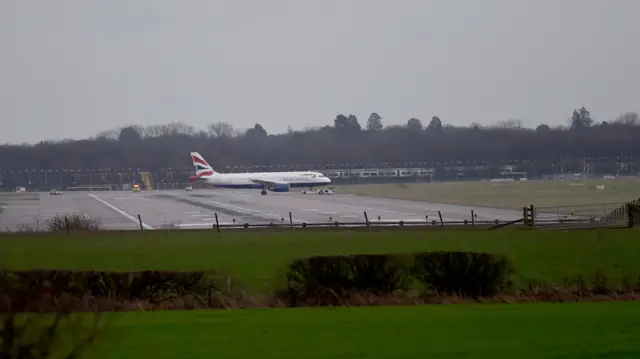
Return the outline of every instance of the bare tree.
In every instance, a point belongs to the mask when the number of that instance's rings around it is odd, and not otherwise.
[[[208,130],[210,134],[214,137],[223,137],[230,138],[234,136],[234,127],[230,124],[226,122],[220,122],[216,123],[213,123],[208,126]]]

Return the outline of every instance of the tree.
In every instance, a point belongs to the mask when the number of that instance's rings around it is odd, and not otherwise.
[[[381,116],[377,113],[373,112],[374,113],[371,113],[367,122],[367,130],[372,131],[381,131],[383,127],[381,120]]]
[[[407,121],[407,123],[406,128],[410,130],[417,131],[423,130],[422,129],[422,124],[420,120],[416,118],[412,118]]]
[[[140,141],[141,139],[141,135],[139,131],[133,126],[128,126],[123,128],[122,128],[119,134],[118,139],[120,142],[129,142]]]
[[[519,129],[523,127],[523,124],[521,120],[515,119],[507,119],[509,120],[499,122],[498,125],[499,128],[508,129]]]
[[[437,132],[442,132],[443,125],[439,117],[437,116],[433,116],[427,128],[428,131]]]
[[[542,124],[536,127],[536,132],[550,131],[551,130],[549,126],[545,124]]]
[[[117,140],[119,137],[119,132],[116,130],[107,130],[99,133],[96,137],[97,139],[108,140]]]
[[[342,114],[339,114],[334,121],[334,127],[339,130],[348,132],[361,130],[361,127],[355,115],[351,114],[347,117]]]
[[[347,124],[349,129],[356,131],[360,131],[361,129],[361,125],[360,125],[356,116],[352,114],[348,114],[350,115],[347,118]]]
[[[629,126],[631,126],[640,125],[640,121],[639,116],[636,112],[628,112],[618,117],[613,123],[618,124],[623,124]]]
[[[341,130],[346,129],[348,126],[348,122],[347,117],[342,114],[338,114],[340,115],[337,115],[334,121],[334,128]]]
[[[217,123],[213,123],[208,125],[208,131],[211,136],[216,137],[222,137],[229,138],[233,137],[234,133],[234,127],[230,124],[226,122],[219,122]]]
[[[585,107],[581,107],[580,109],[574,110],[571,121],[571,129],[573,130],[586,128],[591,127],[593,123],[593,119],[592,119],[589,111]]]
[[[249,129],[245,132],[245,136],[249,138],[256,139],[263,139],[269,136],[266,130],[260,124],[256,123],[253,128]]]

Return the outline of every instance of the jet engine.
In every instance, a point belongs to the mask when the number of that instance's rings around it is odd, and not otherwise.
[[[268,188],[269,191],[278,192],[289,192],[290,189],[290,185],[288,184],[272,184],[274,185],[269,185]]]

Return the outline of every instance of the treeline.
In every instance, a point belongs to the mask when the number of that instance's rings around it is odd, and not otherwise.
[[[476,124],[466,127],[449,126],[435,115],[429,122],[415,118],[409,119],[405,125],[384,126],[382,117],[373,112],[363,124],[353,115],[338,115],[331,125],[280,134],[270,134],[260,123],[245,131],[237,131],[231,124],[223,122],[211,124],[205,131],[180,122],[143,127],[135,125],[104,132],[92,138],[81,140],[47,141],[32,145],[0,145],[0,170],[44,169],[94,169],[137,168],[152,171],[162,168],[191,167],[187,155],[191,151],[198,151],[215,167],[239,165],[313,165],[318,168],[328,164],[363,165],[385,163],[423,162],[436,167],[436,163],[463,161],[500,165],[510,161],[532,161],[540,163],[539,171],[551,170],[552,164],[557,164],[560,158],[606,158],[615,162],[618,157],[631,158],[640,156],[640,121],[637,113],[628,113],[611,122],[595,122],[586,108],[582,108],[575,110],[569,125],[553,127],[541,125],[534,129],[524,128],[518,120],[505,121],[494,126],[483,127]]]

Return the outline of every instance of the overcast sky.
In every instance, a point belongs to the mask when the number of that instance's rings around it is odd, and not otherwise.
[[[181,121],[203,129],[211,122],[226,121],[241,129],[260,123],[271,133],[332,123],[338,113],[355,113],[363,127],[371,111],[379,112],[385,125],[405,123],[412,116],[427,122],[436,114],[443,122],[457,125],[490,124],[516,117],[529,126],[566,123],[573,109],[585,105],[595,120],[609,120],[626,111],[640,111],[640,40],[639,0],[385,0],[226,0],[100,0],[0,0],[0,143],[35,142],[46,139],[81,138],[128,124],[152,124]]]

